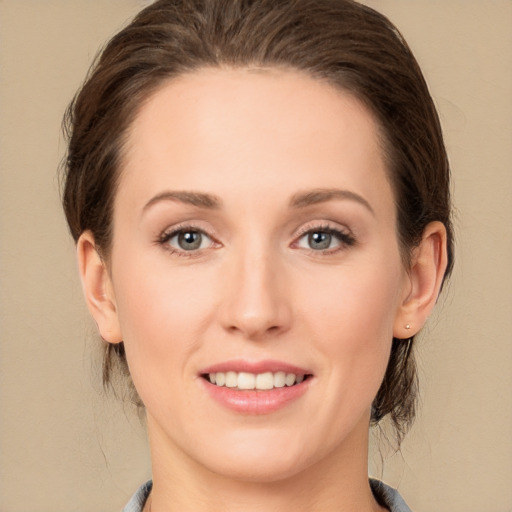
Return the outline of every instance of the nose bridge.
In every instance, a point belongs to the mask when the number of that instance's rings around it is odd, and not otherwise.
[[[278,253],[267,240],[253,238],[250,242],[243,244],[234,251],[229,260],[225,283],[226,300],[223,306],[223,323],[228,330],[238,332],[249,338],[260,338],[271,333],[280,332],[288,328],[290,319],[290,306],[286,292],[282,282],[284,278]]]

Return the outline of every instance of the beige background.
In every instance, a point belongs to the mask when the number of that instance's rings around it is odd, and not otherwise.
[[[145,3],[140,0],[0,0],[0,500],[0,512],[118,511],[134,490],[150,473],[144,432],[134,414],[100,395],[93,332],[84,307],[75,267],[74,252],[60,208],[56,170],[64,149],[59,127],[62,114],[100,45]],[[455,202],[457,209],[457,264],[453,280],[421,342],[422,413],[399,454],[391,455],[386,449],[383,469],[378,454],[371,459],[372,472],[399,488],[415,512],[512,512],[512,228],[512,4],[511,0],[367,0],[399,25],[421,63],[440,111],[453,169]]]

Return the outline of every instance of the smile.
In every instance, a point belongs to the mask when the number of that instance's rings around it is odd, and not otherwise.
[[[228,371],[226,372],[217,372],[209,373],[206,377],[210,383],[220,387],[232,388],[240,391],[251,390],[267,391],[276,388],[291,387],[304,381],[305,375],[303,374],[287,373],[283,371],[258,373]]]
[[[214,401],[223,407],[240,414],[259,415],[272,413],[285,408],[290,404],[297,401],[307,392],[314,380],[313,373],[308,369],[302,368],[279,361],[268,361],[250,362],[242,360],[231,360],[205,368],[201,372],[199,381],[203,383],[203,388]]]

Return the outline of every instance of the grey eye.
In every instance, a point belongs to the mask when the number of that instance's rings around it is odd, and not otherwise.
[[[317,227],[306,232],[300,237],[296,243],[296,247],[308,250],[319,251],[335,251],[343,248],[352,246],[355,242],[355,239],[350,234],[328,227]]]
[[[195,250],[200,248],[201,246],[203,236],[202,233],[195,231],[185,231],[187,232],[182,232],[177,235],[177,242],[180,248],[184,250]]]
[[[310,248],[316,250],[324,250],[330,248],[332,243],[333,235],[327,232],[319,231],[317,232],[312,232],[307,235],[307,241]]]
[[[168,236],[167,243],[172,247],[179,250],[188,252],[206,248],[212,245],[212,241],[208,235],[198,230],[186,229],[175,232],[172,236]]]

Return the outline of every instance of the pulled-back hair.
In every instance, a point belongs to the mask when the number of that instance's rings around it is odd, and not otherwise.
[[[354,95],[372,112],[377,122],[396,205],[398,239],[404,264],[409,265],[411,250],[419,244],[424,230],[430,221],[441,221],[447,229],[448,275],[453,265],[453,237],[450,219],[449,166],[437,113],[418,64],[400,33],[389,20],[372,9],[350,0],[159,0],[143,10],[107,44],[67,111],[64,124],[69,143],[64,175],[63,206],[75,242],[86,229],[92,231],[99,253],[108,261],[111,244],[113,207],[126,134],[141,107],[153,93],[174,77],[206,67],[275,67],[299,70]],[[389,414],[400,439],[414,418],[417,389],[417,379],[413,354],[414,336],[407,340],[393,339],[390,359],[384,379],[372,406],[372,420],[374,424]],[[103,371],[104,384],[109,385],[117,374],[126,376],[134,396],[140,402],[130,378],[123,345],[106,343]]]

